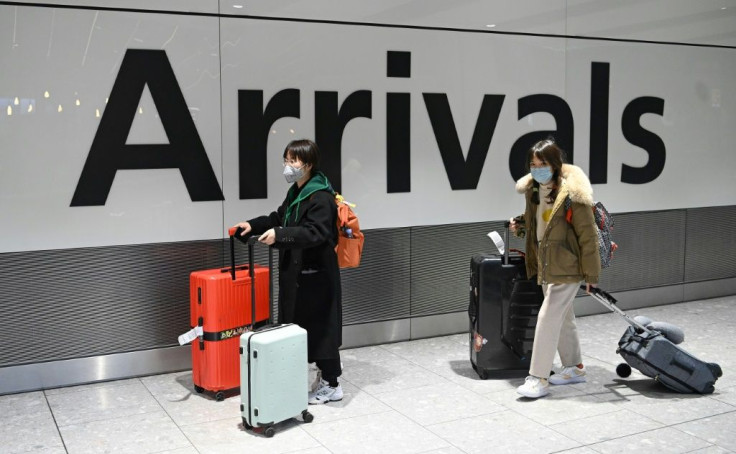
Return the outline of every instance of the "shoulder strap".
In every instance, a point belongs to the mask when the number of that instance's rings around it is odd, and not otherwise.
[[[569,196],[569,195],[565,198],[565,203],[564,207],[566,212],[565,211],[565,216],[566,220],[568,223],[572,223],[572,202]]]

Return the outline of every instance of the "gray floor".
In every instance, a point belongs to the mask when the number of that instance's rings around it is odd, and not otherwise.
[[[637,374],[620,380],[613,371],[621,359],[615,352],[616,342],[627,325],[614,314],[581,317],[578,321],[589,378],[585,384],[554,387],[550,396],[534,401],[519,397],[514,390],[524,379],[480,381],[470,367],[466,334],[347,350],[343,351],[345,400],[311,408],[316,420],[310,424],[293,420],[279,425],[275,437],[268,439],[242,430],[238,396],[218,402],[194,393],[190,371],[0,397],[0,452],[5,453],[37,452],[52,453],[271,453],[528,453],[563,452],[580,454],[633,452],[704,453],[736,452],[736,346],[736,296],[632,311],[631,315],[641,314],[680,325],[686,332],[685,348],[702,359],[720,364],[724,371],[714,394],[705,396],[681,395],[665,391],[655,381]]]

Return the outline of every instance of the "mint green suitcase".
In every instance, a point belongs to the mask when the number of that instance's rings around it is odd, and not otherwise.
[[[314,418],[307,410],[308,404],[307,331],[295,324],[286,324],[265,327],[254,332],[245,332],[240,338],[241,413],[244,427],[255,432],[261,432],[267,437],[273,436],[275,431],[273,425],[291,418],[301,415],[305,422],[311,422]]]
[[[308,396],[307,331],[295,324],[271,324],[273,293],[272,281],[269,280],[269,324],[253,331],[248,331],[240,336],[240,387],[241,403],[240,408],[244,428],[257,433],[261,433],[270,438],[275,434],[274,425],[301,414],[303,421],[310,424],[313,420],[313,415],[308,412]],[[251,320],[255,320],[255,284],[254,245],[257,241],[257,236],[248,238],[249,273],[253,283],[251,287],[252,316]],[[273,276],[272,248],[268,247],[269,279]],[[239,237],[238,231],[231,230],[231,236]]]

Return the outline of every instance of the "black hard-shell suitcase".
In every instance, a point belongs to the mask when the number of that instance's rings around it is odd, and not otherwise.
[[[629,317],[616,305],[616,299],[606,292],[597,288],[591,290],[593,297],[609,309],[625,318],[631,325],[627,329],[619,341],[617,352],[621,355],[628,365],[622,364],[617,367],[617,373],[623,377],[629,376],[632,366],[645,375],[654,379],[668,388],[681,393],[693,393],[708,394],[714,392],[714,384],[722,374],[721,368],[718,364],[705,362],[700,360],[669,340],[663,333],[647,328],[636,320]]]
[[[537,285],[536,278],[528,279],[526,275],[524,255],[518,251],[509,254],[508,221],[505,225],[505,246],[503,255],[491,254],[476,255],[471,259],[469,316],[470,320],[470,357],[472,366],[482,380],[504,372],[528,372],[538,313],[544,299],[541,287]]]

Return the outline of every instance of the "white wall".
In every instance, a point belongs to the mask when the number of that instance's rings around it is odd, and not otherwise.
[[[508,162],[511,146],[526,133],[557,128],[550,114],[536,113],[519,119],[517,100],[530,95],[549,94],[564,99],[573,115],[575,163],[589,171],[591,69],[594,62],[610,64],[607,182],[593,187],[612,212],[623,212],[735,204],[736,158],[732,148],[736,138],[736,39],[735,2],[609,2],[591,1],[500,3],[494,2],[282,1],[226,2],[103,2],[106,10],[0,5],[0,252],[221,238],[228,224],[274,209],[288,189],[281,176],[281,153],[289,139],[315,136],[315,91],[337,92],[340,105],[353,91],[370,90],[372,116],[349,121],[342,138],[343,192],[356,205],[364,229],[499,220],[521,211],[522,198],[514,193]],[[133,49],[164,50],[225,200],[192,202],[178,169],[118,170],[104,206],[70,206],[126,51]],[[274,123],[268,143],[268,199],[238,199],[239,90],[263,90],[264,104],[276,93],[289,88],[299,90],[300,118],[283,118]],[[484,95],[505,95],[476,189],[452,190],[424,100],[425,93],[446,94],[461,147],[467,154]],[[647,163],[648,153],[625,139],[620,122],[627,104],[640,96],[664,99],[664,115],[645,114],[640,125],[663,141],[667,154],[662,174],[647,184],[621,183],[621,165],[640,167]],[[409,93],[411,100],[411,192],[387,193],[386,122],[388,93]],[[126,144],[170,143],[149,90],[145,88]],[[387,51],[411,52],[411,78],[389,78],[386,73]],[[667,43],[629,42],[624,39],[662,41]],[[616,38],[612,40],[582,39],[578,36]],[[486,31],[518,32],[523,34],[499,34]],[[75,2],[86,7],[100,2]],[[161,9],[161,14],[137,9]],[[710,48],[683,44],[711,44]]]

